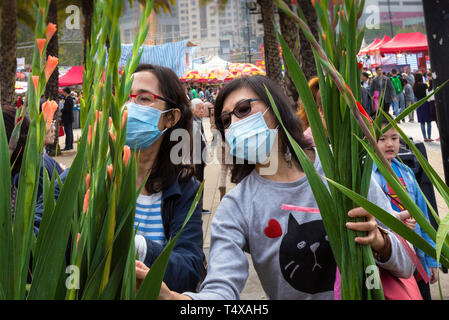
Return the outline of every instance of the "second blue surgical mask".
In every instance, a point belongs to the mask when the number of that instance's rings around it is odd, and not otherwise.
[[[263,113],[258,112],[248,117],[230,125],[225,134],[226,141],[230,148],[230,153],[234,156],[239,159],[247,160],[251,163],[264,163],[268,158],[277,136],[277,129],[269,129],[263,117],[268,110]]]

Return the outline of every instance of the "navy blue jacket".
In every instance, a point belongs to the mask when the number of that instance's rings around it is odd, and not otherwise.
[[[171,254],[164,279],[164,281],[170,289],[178,292],[195,291],[202,273],[205,256],[203,250],[202,213],[202,197],[192,216],[179,237]],[[181,228],[183,224],[200,185],[197,179],[193,177],[186,183],[180,184],[177,180],[168,188],[162,191],[162,207],[161,214],[165,232],[167,239],[174,238]],[[165,247],[151,240],[146,239],[147,245],[147,251],[144,263],[150,268]],[[170,201],[173,205],[172,212],[172,218],[170,218]]]
[[[164,281],[170,289],[178,292],[195,291],[202,274],[205,256],[203,250],[202,213],[202,197],[196,209],[184,229],[177,241],[170,256],[169,262],[166,270]],[[162,208],[161,213],[165,232],[167,239],[174,238],[181,228],[183,224],[200,185],[197,179],[193,177],[186,183],[180,184],[177,180],[168,188],[162,191]],[[147,244],[147,253],[144,262],[147,266],[151,266],[162,251],[164,247],[146,238]],[[34,222],[34,229],[36,236],[42,219],[43,207],[43,197],[41,196],[38,200],[36,207],[36,212]],[[60,190],[57,180],[56,182],[55,189],[55,199],[59,196]],[[66,178],[69,170],[65,170],[60,177],[63,183]],[[169,217],[169,211],[172,211],[172,218]]]

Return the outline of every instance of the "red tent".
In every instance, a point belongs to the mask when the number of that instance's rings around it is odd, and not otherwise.
[[[369,48],[369,52],[372,53],[376,53],[378,52],[380,47],[387,43],[391,40],[386,34],[383,39],[376,44]]]
[[[392,39],[388,43],[382,44],[379,48],[380,53],[388,53],[413,52],[417,52],[428,51],[427,37],[423,34],[419,32],[414,32],[412,33],[406,33],[398,34]]]
[[[75,67],[71,67],[67,73],[59,78],[59,86],[62,87],[76,85],[82,84],[83,82],[83,66],[73,66]]]
[[[370,48],[378,44],[381,40],[378,38],[376,38],[373,42],[366,46],[365,48],[361,49],[358,55],[363,55],[369,53]]]

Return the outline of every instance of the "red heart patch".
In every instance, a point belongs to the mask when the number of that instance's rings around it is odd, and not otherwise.
[[[282,229],[279,223],[276,219],[270,219],[268,223],[268,225],[264,230],[265,235],[270,238],[276,238],[282,235]]]

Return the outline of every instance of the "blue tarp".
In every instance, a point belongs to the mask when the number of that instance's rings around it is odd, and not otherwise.
[[[144,45],[141,47],[143,50],[140,63],[148,63],[167,67],[171,69],[180,77],[186,71],[188,66],[186,64],[187,57],[191,58],[193,55],[196,47],[187,47],[188,40],[178,42],[175,42],[152,46]],[[121,56],[119,62],[119,66],[125,66],[128,59],[132,53],[132,44],[121,44]]]

